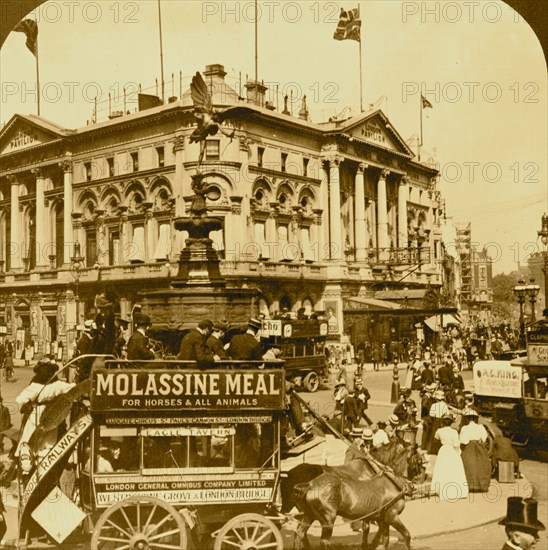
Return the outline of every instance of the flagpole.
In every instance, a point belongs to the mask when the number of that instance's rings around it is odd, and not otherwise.
[[[165,101],[165,95],[164,72],[163,49],[162,29],[161,12],[161,0],[158,0],[158,15],[159,29],[160,51],[161,73],[161,83],[162,99],[162,103],[166,102]]]
[[[362,51],[361,28],[360,27],[359,44],[359,60],[360,68],[359,72],[360,76],[360,112],[363,112],[363,74]],[[361,22],[360,11],[360,4],[358,4],[358,16]]]
[[[422,90],[421,88],[421,93],[419,94],[420,110],[420,135],[418,151],[418,159],[420,162],[420,155],[421,149],[423,142],[423,105],[422,94]]]
[[[37,92],[37,115],[40,116],[40,86],[39,63],[39,54],[38,39],[38,35],[37,33],[36,40],[36,56],[35,54],[36,62],[36,70]]]
[[[255,19],[254,23],[255,39],[255,81],[258,85],[258,0],[255,0]],[[257,97],[257,89],[256,91],[256,99]]]

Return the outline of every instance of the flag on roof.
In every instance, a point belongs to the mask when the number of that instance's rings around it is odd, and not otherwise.
[[[422,109],[423,108],[433,108],[433,106],[431,102],[430,102],[421,94]]]
[[[359,42],[361,39],[361,23],[359,9],[359,7],[346,11],[341,8],[340,19],[333,37],[336,40],[354,40]]]
[[[36,21],[29,19],[25,19],[17,24],[13,30],[17,32],[23,32],[26,36],[26,45],[29,50],[33,53],[33,55],[37,56],[37,46],[38,26]]]

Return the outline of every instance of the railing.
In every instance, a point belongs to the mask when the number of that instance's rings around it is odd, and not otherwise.
[[[377,264],[388,265],[406,265],[429,264],[431,260],[430,248],[426,247],[414,247],[412,248],[373,248],[369,249],[368,254],[369,263],[373,265]]]

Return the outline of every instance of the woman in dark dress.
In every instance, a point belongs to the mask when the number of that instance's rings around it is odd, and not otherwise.
[[[470,492],[488,492],[491,478],[491,462],[485,444],[487,440],[487,432],[484,426],[477,423],[478,419],[478,414],[473,408],[468,408],[463,411],[466,423],[461,429],[460,436],[460,442],[462,450],[462,460],[464,465],[468,486]]]

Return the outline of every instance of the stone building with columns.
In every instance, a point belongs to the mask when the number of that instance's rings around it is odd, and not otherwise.
[[[419,162],[380,108],[348,119],[310,122],[305,100],[297,116],[292,116],[286,106],[281,113],[265,100],[265,86],[248,81],[246,98],[242,98],[226,83],[222,65],[209,65],[204,73],[216,107],[241,106],[220,132],[206,140],[202,170],[209,184],[207,204],[212,215],[223,218],[224,228],[211,236],[222,259],[221,271],[232,286],[257,286],[263,295],[257,308],[270,313],[285,309],[327,310],[333,337],[353,330],[346,313],[386,307],[374,297],[378,290],[424,290],[441,287],[440,198],[436,188],[437,170]],[[177,273],[178,257],[186,236],[174,230],[173,219],[188,212],[192,195],[191,176],[196,172],[200,146],[188,140],[195,126],[189,92],[166,103],[130,114],[111,113],[109,120],[70,130],[36,116],[15,115],[0,131],[0,311],[10,338],[33,342],[38,352],[46,351],[50,341],[62,341],[69,349],[76,337],[75,327],[94,312],[93,297],[105,289],[116,296],[122,316],[129,317],[143,288],[164,288]],[[83,261],[74,262],[79,248]]]

